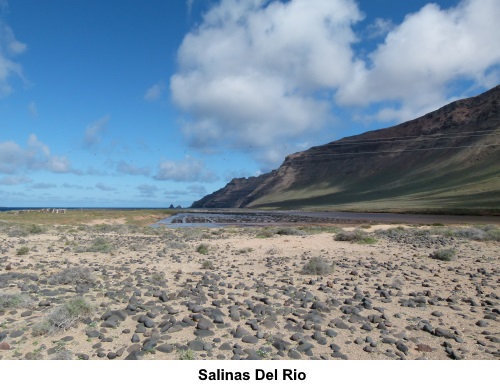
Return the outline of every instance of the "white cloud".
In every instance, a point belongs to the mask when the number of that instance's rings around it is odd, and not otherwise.
[[[139,167],[133,164],[128,163],[123,161],[121,161],[117,163],[116,169],[119,173],[131,175],[140,175],[149,176],[150,172],[151,171],[149,167]]]
[[[186,3],[188,15],[191,15],[194,3],[194,0],[186,0]]]
[[[9,80],[13,77],[24,78],[21,65],[13,60],[16,56],[21,54],[26,51],[27,46],[16,39],[11,28],[0,19],[0,97],[8,95],[12,92],[12,87]]]
[[[49,147],[38,139],[36,135],[31,134],[28,139],[26,148],[23,148],[13,141],[8,141],[0,142],[0,172],[11,174],[23,171],[44,170],[56,173],[70,173],[74,171],[68,158],[64,156],[56,156],[51,154]]]
[[[96,188],[103,191],[114,191],[117,189],[111,186],[105,185],[104,183],[100,182],[96,184],[95,187]]]
[[[370,24],[367,28],[367,34],[369,39],[377,38],[385,35],[394,28],[394,26],[393,22],[389,19],[380,18],[376,18],[374,22]]]
[[[499,0],[462,0],[456,7],[441,9],[436,4],[429,4],[406,17],[399,26],[373,15],[373,22],[357,36],[351,27],[364,17],[355,0],[291,0],[284,2],[273,0],[222,0],[208,11],[199,25],[185,37],[178,51],[178,71],[170,78],[170,89],[173,102],[185,112],[183,132],[190,145],[204,152],[220,151],[226,148],[244,148],[266,167],[276,166],[290,151],[280,147],[286,142],[295,145],[312,140],[317,132],[333,125],[332,113],[356,107],[356,114],[365,119],[391,122],[409,119],[437,108],[454,99],[463,97],[464,91],[458,93],[454,88],[457,82],[467,82],[473,90],[489,88],[500,82],[500,42],[498,31],[500,4]],[[384,41],[369,54],[361,39],[371,39],[385,35]]]
[[[214,182],[217,178],[213,172],[206,168],[203,161],[187,156],[184,160],[178,161],[164,161],[159,164],[158,173],[153,177],[157,180],[166,180],[180,182]]]
[[[377,117],[384,120],[404,120],[423,114],[461,96],[453,96],[450,86],[454,81],[463,80],[471,81],[475,86],[490,88],[500,82],[500,74],[497,69],[500,64],[500,37],[498,33],[498,22],[500,18],[500,2],[496,0],[464,0],[455,8],[441,9],[435,4],[428,4],[417,12],[406,16],[405,20],[388,34],[385,40],[370,56],[371,63],[357,68],[355,76],[350,82],[343,85],[337,97],[338,103],[360,105],[388,101],[398,102],[399,108],[383,108]],[[496,65],[497,72],[491,72]]]
[[[37,117],[38,115],[38,111],[37,106],[35,102],[30,102],[28,105],[28,109],[30,113],[33,117]]]
[[[320,94],[324,89],[337,87],[351,74],[354,61],[350,44],[357,40],[350,26],[362,17],[354,1],[348,0],[293,0],[285,3],[260,0],[244,1],[225,0],[211,9],[205,16],[199,28],[186,36],[178,52],[179,72],[172,77],[170,85],[173,101],[193,118],[184,128],[184,133],[193,147],[213,149],[215,144],[240,146],[250,144],[261,147],[267,147],[286,139],[299,138],[322,128],[330,119],[329,94],[321,98]],[[273,162],[284,157],[280,154]]]
[[[0,185],[16,185],[28,183],[32,182],[32,179],[29,178],[24,176],[5,176],[0,179]]]
[[[207,194],[207,190],[205,186],[201,185],[191,185],[187,187],[189,194],[198,196],[202,196]]]
[[[63,183],[62,187],[69,189],[92,189],[92,187],[87,186],[87,187],[80,185],[75,184]]]
[[[36,183],[30,186],[30,188],[35,189],[45,189],[56,188],[57,186],[56,184],[52,183],[47,183],[39,182],[41,183]]]
[[[110,119],[110,115],[103,117],[96,121],[92,123],[85,129],[83,143],[86,148],[92,148],[98,146],[101,142],[101,137],[102,133],[106,131],[107,125]]]
[[[150,87],[146,92],[143,98],[147,101],[154,101],[159,100],[162,96],[164,92],[166,87],[164,82],[160,82]]]
[[[142,197],[154,197],[159,189],[155,186],[153,185],[143,184],[136,187],[139,190],[141,198]]]
[[[168,190],[163,192],[164,195],[173,198],[177,198],[181,196],[184,196],[189,195],[189,191],[183,190]]]

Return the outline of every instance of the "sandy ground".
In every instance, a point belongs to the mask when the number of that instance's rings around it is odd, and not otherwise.
[[[336,234],[328,230],[304,235],[262,234],[270,231],[262,228],[176,229],[136,230],[121,224],[103,232],[85,228],[60,227],[45,233],[16,236],[7,230],[0,233],[0,359],[386,359],[500,359],[500,245],[498,241],[462,238],[429,231],[429,227],[394,229],[394,225],[365,227],[366,232],[377,239],[376,243],[366,244],[335,240]],[[70,328],[56,322],[55,312],[76,297],[83,297],[92,307],[92,312],[81,314]],[[312,259],[335,265],[329,273],[309,275],[302,270]],[[450,261],[438,260],[430,256],[436,249],[454,249],[457,258]],[[207,245],[206,255],[196,251],[201,243]],[[395,234],[381,235],[376,231],[392,229]],[[53,326],[40,333],[49,318]],[[25,254],[17,254],[22,246],[30,250]],[[22,297],[12,304],[12,297]]]

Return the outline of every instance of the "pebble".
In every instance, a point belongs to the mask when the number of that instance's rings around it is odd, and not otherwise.
[[[255,336],[251,335],[245,335],[241,338],[242,342],[250,344],[257,344],[259,340],[260,339]]]
[[[11,348],[10,344],[8,344],[8,343],[4,341],[5,342],[0,342],[0,350],[10,350]]]
[[[156,350],[160,352],[167,353],[171,353],[174,349],[173,345],[169,344],[163,344],[158,346],[157,346]]]
[[[17,338],[23,335],[24,333],[24,331],[20,330],[16,330],[14,331],[9,334],[10,338]]]
[[[203,351],[204,349],[204,342],[203,342],[199,340],[194,340],[189,342],[188,342],[187,346],[194,351]]]
[[[290,349],[287,356],[291,359],[301,359],[302,357],[302,356],[298,351],[294,349]]]

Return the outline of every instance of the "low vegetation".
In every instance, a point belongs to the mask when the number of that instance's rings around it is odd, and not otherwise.
[[[435,251],[434,251],[431,256],[435,259],[441,260],[444,261],[451,261],[456,259],[456,251],[453,249],[439,249]]]
[[[97,220],[115,220],[113,221],[125,220],[127,227],[134,226],[140,227],[149,225],[178,212],[178,210],[162,209],[117,210],[79,209],[68,209],[66,213],[62,214],[35,212],[22,213],[16,212],[2,212],[1,219],[6,223],[12,222],[21,225],[45,225],[49,226],[60,225],[75,225],[82,224]],[[117,227],[119,224],[114,225],[107,225]],[[85,226],[88,228],[94,228],[91,226]]]
[[[338,233],[335,237],[335,241],[345,241],[352,242],[360,244],[372,244],[378,241],[377,240],[364,231],[359,229],[356,229],[352,231],[343,231]]]
[[[405,228],[398,226],[399,227],[382,230],[377,230],[376,235],[380,237],[385,237],[391,239],[399,239],[405,237],[428,237],[432,236],[443,237],[450,237],[475,241],[500,241],[500,228],[493,225],[482,225],[467,227],[447,227],[440,224],[434,224],[429,228]]]
[[[195,356],[193,350],[189,349],[185,349],[187,350],[180,350],[179,353],[179,360],[194,360],[195,358]]]
[[[39,323],[34,326],[33,333],[36,336],[47,334],[53,334],[59,331],[64,331],[74,326],[82,319],[91,315],[95,312],[95,307],[84,299],[83,297],[75,297],[55,309],[50,313]]]
[[[296,228],[290,227],[284,227],[277,230],[276,234],[281,235],[290,235],[301,236],[305,235],[305,232],[302,230]]]
[[[334,266],[331,262],[327,262],[327,261],[320,257],[312,257],[305,265],[302,270],[304,274],[311,275],[327,275],[334,271]]]
[[[16,252],[16,255],[20,256],[28,254],[30,250],[29,247],[25,246],[20,247]]]
[[[242,248],[235,251],[235,254],[244,254],[249,253],[253,251],[253,248],[247,247],[246,248]]]
[[[62,271],[51,276],[48,280],[50,284],[57,285],[72,285],[91,284],[95,284],[95,278],[92,273],[91,269],[86,267],[71,267]]]
[[[214,267],[213,262],[209,260],[204,260],[206,261],[203,261],[201,268],[204,269],[214,269]]]
[[[202,243],[197,246],[196,251],[197,252],[203,255],[207,255],[209,251],[209,246],[206,244]]]
[[[274,236],[275,234],[275,233],[274,229],[270,228],[264,228],[259,231],[256,236],[258,237],[256,238],[269,238]]]
[[[23,307],[27,307],[31,304],[32,300],[28,295],[20,294],[8,294],[0,293],[0,311],[19,308]]]
[[[79,247],[75,250],[78,252],[91,252],[110,253],[114,251],[115,249],[114,247],[106,238],[102,237],[97,237],[92,241],[90,245],[81,247]]]

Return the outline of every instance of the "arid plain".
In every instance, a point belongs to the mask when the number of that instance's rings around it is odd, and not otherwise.
[[[164,215],[160,212],[70,212],[66,214],[48,216],[5,213],[0,218],[0,359],[183,359],[458,359],[500,359],[500,230],[498,225],[438,225],[315,224],[257,227],[190,228],[148,227]]]

